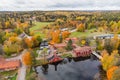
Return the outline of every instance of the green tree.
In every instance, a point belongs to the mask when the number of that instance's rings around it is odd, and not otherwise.
[[[103,48],[102,41],[98,39],[96,39],[96,49],[99,50],[103,50]]]
[[[67,44],[66,50],[68,50],[68,51],[73,49],[72,45],[73,43],[71,39],[70,39]]]
[[[111,40],[109,39],[107,40],[105,40],[104,48],[106,49],[109,54],[111,54],[111,52],[112,52],[114,48],[112,47],[115,47],[110,44]]]
[[[40,44],[42,41],[42,40],[41,36],[37,36],[37,40]]]

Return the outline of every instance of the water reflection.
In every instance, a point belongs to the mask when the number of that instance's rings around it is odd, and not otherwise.
[[[46,65],[42,65],[41,68],[42,72],[45,74],[49,73],[48,72],[48,68],[49,68],[48,64]]]
[[[99,61],[95,60],[92,60],[88,58],[85,59],[84,57],[84,59],[80,58],[71,59],[67,58],[69,59],[66,58],[66,59],[59,63],[55,64],[46,65],[37,67],[37,72],[39,73],[38,75],[44,80],[93,80],[95,74],[99,72],[98,65],[100,65]],[[44,69],[41,69],[42,68]]]

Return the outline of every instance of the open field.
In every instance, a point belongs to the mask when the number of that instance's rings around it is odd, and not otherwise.
[[[104,34],[106,33],[104,32],[97,32],[97,30],[95,29],[90,29],[92,30],[87,30],[84,32],[79,32],[75,31],[77,32],[72,32],[70,36],[71,37],[91,37],[95,35]]]
[[[43,39],[45,36],[46,35],[42,33],[42,28],[49,24],[53,23],[51,22],[37,22],[34,24],[36,25],[31,28],[30,27],[30,31],[34,31],[35,35],[40,35]]]

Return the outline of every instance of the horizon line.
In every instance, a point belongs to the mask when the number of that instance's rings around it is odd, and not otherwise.
[[[0,10],[0,12],[24,12],[28,11],[26,12],[39,11],[43,11],[47,12],[48,11],[52,12],[53,11],[120,11],[120,10],[113,10],[115,9],[111,10],[107,9],[109,10],[101,10],[103,9],[99,10],[100,9],[96,10],[66,10],[62,9],[64,10]]]

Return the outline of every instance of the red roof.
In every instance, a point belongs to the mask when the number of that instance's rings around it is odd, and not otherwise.
[[[75,37],[73,38],[66,38],[67,41],[71,39],[72,40],[77,40],[79,39]]]
[[[51,63],[54,62],[61,61],[63,59],[61,58],[55,53],[54,56],[50,61]]]
[[[78,38],[74,37],[75,38],[67,38],[64,40],[69,41],[71,39],[74,43],[78,41]]]
[[[65,43],[62,43],[58,44],[54,44],[54,47],[57,48],[61,48],[66,47],[66,44]]]
[[[86,46],[84,47],[78,47],[73,50],[75,55],[76,56],[87,56],[91,54],[92,52],[92,51],[91,47]]]
[[[4,61],[0,61],[0,70],[8,70],[6,69],[12,70],[17,68],[20,67],[20,61],[18,60],[12,61],[8,61],[2,60]]]

